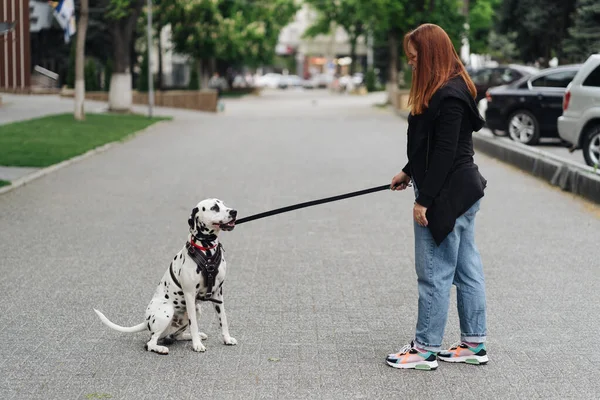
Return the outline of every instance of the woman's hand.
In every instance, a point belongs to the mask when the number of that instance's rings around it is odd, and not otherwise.
[[[428,224],[427,217],[426,219],[426,214],[427,208],[415,202],[413,210],[414,221],[415,219],[416,223],[425,228]]]
[[[410,184],[411,178],[405,172],[401,171],[400,173],[393,177],[392,181],[390,186],[391,190],[403,190],[411,186]]]

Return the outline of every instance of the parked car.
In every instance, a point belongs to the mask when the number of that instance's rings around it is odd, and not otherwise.
[[[281,89],[286,89],[289,87],[301,87],[303,84],[303,80],[297,75],[283,75],[279,81],[278,86]]]
[[[278,73],[268,73],[264,75],[258,76],[255,80],[255,86],[262,88],[269,88],[274,89],[278,87],[279,83],[282,78],[282,75]]]
[[[323,88],[327,88],[331,84],[333,80],[333,75],[324,73],[314,75],[308,79],[303,82],[303,87],[309,89]]]
[[[536,144],[541,137],[558,137],[557,122],[558,118],[562,113],[562,106],[563,96],[567,86],[575,76],[581,67],[580,65],[570,65],[546,69],[536,74],[523,78],[511,84],[489,89],[486,94],[487,106],[485,113],[487,127],[494,131],[506,131],[513,140],[530,145]]]
[[[567,88],[563,99],[563,114],[558,120],[558,129],[560,137],[572,145],[573,149],[582,148],[585,161],[590,166],[600,165],[600,54],[596,54],[589,57]]]
[[[489,88],[509,84],[527,76],[535,74],[540,71],[536,68],[527,66],[515,65],[508,65],[493,67],[485,67],[467,70],[477,90],[476,103],[485,97],[485,93]]]

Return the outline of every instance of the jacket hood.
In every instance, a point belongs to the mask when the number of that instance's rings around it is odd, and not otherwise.
[[[485,121],[480,114],[474,99],[471,95],[465,82],[462,77],[458,76],[449,80],[446,84],[437,91],[432,98],[428,107],[430,111],[437,115],[438,108],[442,100],[449,97],[457,98],[461,100],[468,106],[471,123],[474,131],[479,131],[484,125]]]

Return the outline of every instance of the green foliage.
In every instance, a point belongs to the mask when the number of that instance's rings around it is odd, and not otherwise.
[[[113,69],[113,63],[111,59],[108,59],[104,67],[104,91],[109,91],[110,87],[111,78]]]
[[[578,0],[576,6],[576,10],[573,14],[573,26],[568,30],[569,36],[564,42],[564,50],[571,60],[578,62],[583,62],[591,54],[600,52],[600,2],[597,0]]]
[[[500,9],[499,18],[498,33],[504,34],[513,33],[515,40],[518,45],[519,57],[523,62],[534,62],[541,59],[543,64],[547,63],[554,54],[561,58],[563,54],[562,40],[567,36],[567,30],[572,22],[570,16],[575,9],[575,1],[553,0],[504,0]]]
[[[140,66],[140,73],[138,77],[138,85],[137,89],[141,92],[147,92],[149,89],[149,79],[148,81],[149,63],[148,52],[146,48],[143,54],[142,62]]]
[[[197,60],[216,59],[239,64],[254,65],[268,63],[272,60],[280,31],[292,19],[298,8],[294,0],[172,0],[164,9],[167,21],[171,23],[174,48],[178,53],[186,54]]]
[[[469,4],[469,40],[470,50],[472,53],[485,54],[489,52],[489,43],[490,32],[493,30],[495,22],[495,15],[502,2],[501,0],[471,0]]]
[[[129,16],[136,3],[145,3],[145,1],[135,0],[110,0],[106,8],[106,14],[107,19],[111,20],[116,21],[123,19]]]
[[[354,40],[363,33],[371,15],[369,15],[368,6],[364,1],[358,0],[340,0],[334,1],[312,0],[306,0],[305,2],[311,5],[318,13],[317,20],[309,27],[305,33],[305,37],[313,37],[322,34],[329,34],[333,23],[343,27],[346,32],[350,37],[350,41]]]
[[[491,30],[488,39],[488,48],[490,56],[496,61],[500,63],[509,63],[518,61],[519,55],[519,50],[516,45],[516,40],[517,34],[513,32],[503,35]]]
[[[97,91],[99,88],[98,78],[96,66],[96,62],[92,59],[88,59],[84,67],[84,73],[85,87],[86,91]]]
[[[374,70],[372,68],[367,71],[367,72],[365,76],[365,84],[368,92],[372,92],[377,90],[378,89],[377,84],[377,78]]]

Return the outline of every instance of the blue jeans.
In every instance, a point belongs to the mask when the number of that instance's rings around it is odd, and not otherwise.
[[[423,227],[414,222],[415,246],[415,262],[418,281],[418,316],[416,328],[415,343],[426,350],[436,352],[440,351],[448,314],[451,286],[455,285],[457,289],[457,305],[462,341],[477,343],[486,342],[486,301],[483,268],[480,255],[475,244],[475,216],[480,206],[480,200],[457,219],[454,229],[438,248],[427,226]]]

